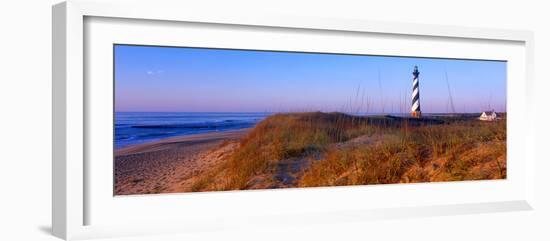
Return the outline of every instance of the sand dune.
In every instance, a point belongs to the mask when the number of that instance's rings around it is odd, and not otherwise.
[[[382,184],[498,179],[506,179],[506,121],[488,123],[473,119],[463,119],[451,117],[438,120],[418,119],[411,123],[409,119],[385,116],[373,117],[359,117],[338,113],[294,113],[273,115],[262,121],[251,130],[230,131],[169,138],[160,141],[123,148],[116,151],[115,160],[115,195],[136,194],[236,190]]]

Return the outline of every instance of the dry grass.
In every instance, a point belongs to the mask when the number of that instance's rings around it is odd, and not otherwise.
[[[249,189],[256,188],[251,180],[273,183],[278,182],[274,177],[279,163],[294,159],[309,160],[310,164],[303,167],[294,186],[304,187],[419,182],[450,181],[488,179],[500,179],[506,177],[506,128],[505,121],[486,123],[475,120],[422,121],[390,117],[356,117],[340,113],[318,113],[307,113],[278,114],[269,117],[257,125],[240,144],[224,163],[214,170],[202,174],[193,186],[193,191]],[[270,185],[259,185],[264,188]]]
[[[440,125],[432,125],[409,128],[407,132],[403,131],[393,132],[378,140],[375,144],[329,149],[324,159],[314,164],[305,174],[301,183],[302,187],[319,186],[350,185],[419,182],[449,181],[491,179],[500,179],[506,177],[506,157],[505,122],[486,123],[474,120]]]

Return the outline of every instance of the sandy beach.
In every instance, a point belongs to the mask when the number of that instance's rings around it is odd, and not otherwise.
[[[115,150],[115,195],[162,193],[185,192],[190,190],[194,177],[212,167],[238,147],[239,141],[250,129],[237,130],[173,137],[147,143],[133,145]]]

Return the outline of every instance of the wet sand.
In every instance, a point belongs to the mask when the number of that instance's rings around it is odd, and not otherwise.
[[[115,166],[115,195],[145,194],[156,193],[168,193],[189,191],[194,177],[218,163],[237,148],[240,140],[250,129],[239,130],[173,137],[149,143],[134,145],[116,150],[114,168]]]

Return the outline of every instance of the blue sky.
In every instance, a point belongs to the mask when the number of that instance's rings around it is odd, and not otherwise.
[[[420,100],[423,113],[437,113],[452,112],[447,84],[445,77],[446,72],[456,112],[478,112],[489,109],[504,111],[506,107],[506,62],[421,58],[356,55],[300,53],[262,51],[116,45],[115,50],[115,111],[172,112],[254,112],[329,111],[385,113],[410,112],[412,85],[412,71],[416,64],[420,70]]]

